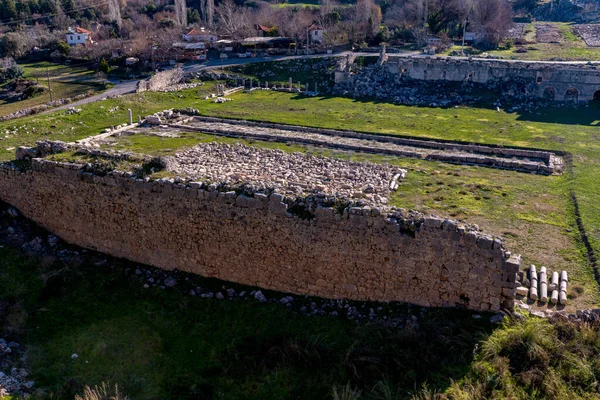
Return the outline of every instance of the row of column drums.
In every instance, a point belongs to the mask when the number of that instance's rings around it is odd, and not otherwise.
[[[522,286],[516,290],[518,295],[526,296],[535,301],[546,303],[550,300],[551,304],[567,305],[567,294],[568,276],[567,271],[563,271],[559,272],[555,271],[549,275],[546,267],[542,266],[538,273],[535,265],[530,265],[527,274],[527,278],[523,279]]]

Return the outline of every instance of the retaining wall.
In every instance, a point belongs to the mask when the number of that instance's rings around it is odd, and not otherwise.
[[[124,173],[114,172],[101,176],[83,171],[80,165],[34,159],[30,170],[22,172],[9,165],[0,166],[0,198],[18,209],[21,213],[70,243],[165,269],[178,269],[206,276],[283,292],[356,300],[401,301],[427,306],[457,306],[477,310],[498,310],[501,306],[512,307],[516,277],[521,257],[508,255],[500,239],[484,235],[456,222],[393,209],[347,207],[341,214],[338,209],[320,206],[312,210],[297,210],[303,204],[276,194],[247,195],[218,191],[216,186],[197,183],[179,184],[166,180],[137,180]]]
[[[417,80],[460,82],[470,81],[485,84],[495,81],[515,79],[524,79],[536,83],[535,92],[531,94],[536,97],[559,101],[571,100],[578,101],[589,101],[600,95],[600,64],[596,63],[568,62],[547,62],[500,60],[472,59],[445,57],[420,57],[385,55],[384,60],[381,64],[388,72],[398,76],[404,76]],[[336,83],[341,83],[353,78],[347,71],[336,71]],[[347,68],[347,62],[341,64],[342,68]]]

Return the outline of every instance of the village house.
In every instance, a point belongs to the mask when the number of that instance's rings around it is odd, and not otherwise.
[[[89,31],[80,27],[76,27],[75,29],[69,27],[66,36],[66,42],[72,46],[80,44],[89,44],[93,43],[91,35],[93,33]]]
[[[314,44],[322,44],[324,41],[324,35],[325,31],[322,27],[315,23],[313,23],[308,29],[309,35],[309,39],[310,39],[309,43]]]
[[[182,39],[187,42],[204,42],[206,45],[206,47],[210,47],[214,45],[217,41],[217,36],[211,33],[209,30],[203,27],[201,28],[194,28],[190,29],[182,35]]]
[[[255,24],[256,37],[263,37],[268,36],[269,32],[272,31],[272,27],[269,27],[258,24]]]

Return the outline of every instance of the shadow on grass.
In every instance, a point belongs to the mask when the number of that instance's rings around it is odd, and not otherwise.
[[[583,104],[578,107],[568,106],[570,105],[541,108],[531,112],[526,111],[514,112],[519,114],[517,121],[524,121],[571,125],[596,126],[600,126],[600,102],[593,101],[588,103],[586,108]],[[357,103],[382,104],[394,104],[389,100],[384,100],[371,97],[364,97],[362,98],[351,98],[353,102]],[[493,105],[493,101],[489,101],[474,105],[460,106],[491,110],[496,110],[496,106]],[[324,94],[320,94],[312,98],[324,101],[331,100],[341,97],[339,96]],[[435,107],[424,105],[411,105],[411,107],[427,109],[444,108],[452,108],[454,107]],[[297,94],[290,99],[295,100],[303,100],[309,97],[302,94]]]
[[[363,304],[366,308],[382,306],[381,314],[402,315],[406,321],[402,328],[364,323],[357,324],[342,317],[307,316],[289,310],[277,303],[260,304],[253,300],[202,299],[188,295],[190,288],[235,288],[239,294],[241,286],[181,273],[177,275],[178,285],[172,289],[161,289],[162,271],[151,272],[159,286],[142,288],[148,277],[142,278],[134,272],[137,266],[121,260],[103,262],[104,256],[92,253],[82,264],[40,266],[40,259],[24,259],[13,250],[0,249],[0,300],[24,304],[27,318],[23,335],[29,353],[28,358],[37,387],[45,388],[45,398],[71,398],[86,386],[106,382],[117,383],[123,392],[136,399],[308,399],[330,399],[332,387],[348,383],[366,393],[381,382],[393,382],[394,392],[408,393],[426,382],[430,388],[443,390],[469,372],[475,348],[494,331],[486,318],[475,320],[470,311],[431,309],[401,305]],[[313,299],[298,298],[294,305],[309,304]],[[270,298],[281,298],[283,294],[263,291]]]

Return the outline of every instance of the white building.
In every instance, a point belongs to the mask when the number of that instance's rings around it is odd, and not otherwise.
[[[91,32],[85,29],[78,27],[74,29],[69,27],[66,37],[66,41],[69,45],[73,45],[93,43],[92,37],[91,36]]]
[[[187,42],[203,42],[207,44],[207,48],[213,45],[217,42],[217,36],[213,34],[208,30],[204,28],[196,29],[197,28],[192,28],[182,35],[183,40]]]
[[[324,34],[325,32],[323,28],[318,25],[313,23],[308,29],[311,44],[322,44],[324,41]]]

